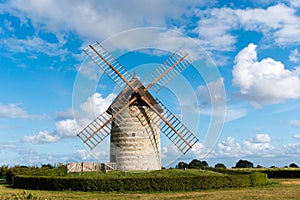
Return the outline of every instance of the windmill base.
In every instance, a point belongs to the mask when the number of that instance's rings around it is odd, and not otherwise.
[[[116,170],[161,170],[160,144],[160,130],[158,126],[154,124],[151,124],[151,131],[149,134],[146,130],[141,124],[138,118],[135,117],[139,109],[138,106],[130,106],[123,116],[127,120],[119,126],[113,124],[112,127],[110,149],[110,162],[116,163]],[[142,109],[149,109],[148,107],[142,106]],[[148,120],[151,122],[151,119]]]

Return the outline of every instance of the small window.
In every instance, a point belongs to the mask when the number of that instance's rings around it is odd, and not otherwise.
[[[134,133],[132,133],[132,137],[135,137],[136,134]]]

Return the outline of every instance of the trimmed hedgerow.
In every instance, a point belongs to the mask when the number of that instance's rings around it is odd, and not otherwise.
[[[268,178],[300,178],[300,170],[296,169],[295,170],[293,169],[268,169],[264,170],[257,170],[258,172],[267,174]]]
[[[103,178],[55,177],[30,176],[20,175],[16,175],[13,180],[13,187],[27,189],[56,190],[65,190],[88,191],[191,191],[207,189],[229,188],[236,187],[248,187],[266,184],[267,182],[267,178],[266,174],[258,173],[252,173],[250,174],[244,174],[217,176],[212,175],[210,176],[200,176],[178,177],[133,177],[113,178],[109,179]]]

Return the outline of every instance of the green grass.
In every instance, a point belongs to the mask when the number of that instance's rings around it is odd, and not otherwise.
[[[271,179],[269,184],[266,186],[247,188],[228,189],[212,190],[203,191],[195,192],[174,192],[152,193],[138,193],[134,192],[122,193],[110,192],[112,193],[94,192],[63,191],[48,191],[30,190],[26,190],[27,193],[33,193],[37,194],[40,199],[46,199],[57,200],[64,199],[66,200],[77,199],[81,200],[88,199],[94,200],[99,199],[157,199],[164,199],[168,200],[183,199],[223,200],[223,199],[248,200],[258,199],[269,200],[295,199],[299,199],[300,195],[300,184],[281,184],[284,182],[292,182],[290,183],[300,182],[300,179]],[[11,188],[6,185],[0,185],[0,199],[4,200],[12,196],[14,194],[21,193],[25,190],[19,189],[15,189]]]

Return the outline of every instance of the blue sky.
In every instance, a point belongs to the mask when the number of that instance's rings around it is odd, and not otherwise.
[[[284,166],[294,162],[299,164],[300,138],[300,0],[274,1],[270,0],[238,1],[156,1],[146,2],[134,0],[128,1],[84,1],[15,1],[0,1],[0,164],[9,164],[38,165],[42,163],[49,163],[98,160],[104,163],[108,158],[108,139],[99,148],[91,153],[76,136],[76,131],[106,109],[119,90],[101,71],[88,60],[81,49],[96,41],[100,42],[130,71],[135,70],[139,77],[143,78],[172,52],[181,48],[188,52],[193,65],[158,93],[154,94],[188,126],[201,140],[188,155],[181,157],[162,134],[162,158],[165,165],[176,163],[176,159],[188,161],[193,158],[207,161],[211,165],[221,162],[231,167],[240,159],[248,159],[256,165],[271,166]]]

